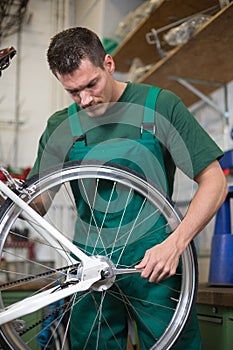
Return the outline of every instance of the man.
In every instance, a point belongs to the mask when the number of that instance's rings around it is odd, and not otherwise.
[[[173,93],[146,85],[127,82],[119,82],[114,79],[115,64],[112,57],[106,53],[98,37],[86,28],[77,27],[66,30],[56,35],[51,41],[47,55],[50,69],[61,84],[75,102],[72,106],[56,113],[49,119],[47,127],[41,138],[37,159],[31,174],[37,173],[48,166],[68,160],[99,159],[103,161],[115,160],[119,163],[140,171],[157,183],[170,197],[172,193],[175,170],[177,166],[199,185],[183,220],[174,232],[159,244],[142,247],[144,257],[136,267],[143,270],[140,276],[153,284],[175,275],[180,256],[187,246],[212,218],[224,200],[227,192],[226,180],[217,160],[223,153],[199,125],[182,103]],[[187,330],[176,349],[196,350],[201,349],[200,337],[195,316],[194,314]],[[84,341],[80,335],[80,324],[73,314],[71,328],[72,349],[77,350],[83,348]],[[145,330],[141,330],[139,323],[138,328],[141,349],[149,349],[154,343]],[[153,124],[150,131],[140,132],[148,118],[144,115],[153,110]],[[77,311],[80,319],[82,305]],[[112,335],[105,335],[109,341]],[[153,132],[153,138],[147,139]],[[85,334],[85,327],[81,329]],[[73,142],[75,136],[77,140]]]

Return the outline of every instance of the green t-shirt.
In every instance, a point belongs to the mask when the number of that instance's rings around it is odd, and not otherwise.
[[[163,154],[165,168],[171,190],[172,190],[173,179],[176,166],[192,179],[213,161],[223,155],[222,151],[200,125],[178,97],[170,91],[166,90],[161,90],[157,99],[155,118],[155,135],[160,141]],[[88,145],[93,145],[106,140],[117,138],[136,138],[140,137],[140,129],[143,117],[143,109],[150,86],[145,84],[132,83],[128,83],[126,88],[119,100],[118,103],[110,107],[105,115],[94,118],[89,117],[81,111],[80,114],[80,120],[85,134]],[[40,139],[37,158],[30,175],[31,176],[51,166],[62,163],[69,159],[69,152],[74,142],[68,118],[68,107],[57,112],[50,117],[45,130]],[[130,109],[130,113],[126,112]]]

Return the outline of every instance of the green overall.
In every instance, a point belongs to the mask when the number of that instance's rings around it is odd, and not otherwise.
[[[72,313],[70,330],[72,350],[95,349],[126,349],[129,317],[136,321],[141,350],[149,350],[163,332],[172,315],[171,310],[174,306],[171,297],[171,289],[179,291],[180,281],[177,275],[165,281],[160,285],[152,284],[141,278],[138,273],[127,278],[119,280],[105,295],[100,318],[96,316],[96,311],[101,303],[101,292],[92,292],[82,300],[76,303]],[[68,110],[70,125],[75,141],[69,155],[69,160],[98,160],[104,163],[110,161],[116,164],[124,165],[148,177],[167,193],[168,188],[160,144],[151,128],[154,124],[154,117],[156,102],[160,89],[151,86],[146,100],[142,120],[142,130],[126,125],[100,125],[101,132],[105,134],[105,141],[89,145],[88,141],[89,129],[84,137],[79,115],[75,104],[71,105]],[[107,216],[105,210],[105,199],[109,198],[111,189],[108,188],[108,183],[105,179],[97,186],[102,195],[95,195],[95,180],[88,180],[84,187],[88,189],[88,202],[92,202],[90,198],[95,197],[95,213],[91,213],[81,185],[74,181],[71,186],[77,206],[78,218],[76,222],[74,241],[83,248],[93,254],[103,254],[103,245],[107,247],[111,246],[111,233],[117,231],[120,216],[122,216],[121,200],[124,196],[124,191],[118,188],[117,195],[113,193]],[[120,261],[120,266],[133,266],[143,258],[146,250],[164,240],[169,233],[162,229],[154,235],[147,232],[154,232],[156,228],[164,226],[164,218],[153,216],[142,229],[148,233],[141,237],[141,233],[128,243],[124,256]],[[128,232],[142,204],[142,197],[135,195],[134,200],[130,202],[124,215],[124,223],[121,223],[122,231],[122,238]],[[197,350],[201,349],[200,340],[195,319],[194,317],[192,324],[183,340],[175,349]],[[118,135],[114,134],[114,138],[106,139],[109,128],[118,128]],[[120,249],[116,249],[116,253],[112,254],[111,259],[114,263],[119,260]],[[102,331],[97,347],[95,343],[100,322]],[[129,301],[129,305],[119,294],[120,289],[124,291]],[[100,227],[104,221],[104,225],[101,229],[101,240],[96,231],[96,224]],[[156,300],[159,304],[168,305],[167,309],[156,306]],[[153,209],[149,207],[144,210],[146,215]],[[93,225],[90,225],[90,216],[94,217]],[[87,239],[85,227],[90,231]],[[153,319],[156,314],[156,323]]]

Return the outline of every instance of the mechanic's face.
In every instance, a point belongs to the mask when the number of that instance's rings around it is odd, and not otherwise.
[[[57,73],[57,77],[65,89],[70,95],[73,100],[82,108],[85,109],[87,114],[92,117],[99,116],[103,114],[106,110],[109,102],[115,102],[114,89],[114,80],[112,76],[115,68],[114,61],[110,55],[106,55],[103,64],[104,68],[97,67],[87,59],[83,60],[79,68],[73,72],[65,75],[61,75]]]

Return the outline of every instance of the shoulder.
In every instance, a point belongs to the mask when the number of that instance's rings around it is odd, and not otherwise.
[[[147,92],[151,89],[152,85],[142,83],[132,82],[128,82],[127,88],[130,90],[142,92],[149,93]],[[152,86],[155,87],[153,88],[160,89],[160,88],[156,86]]]
[[[147,98],[149,92],[152,86],[148,84],[144,84],[135,82],[127,82],[127,87],[122,97],[122,100],[119,102],[131,102],[137,104],[144,105]],[[158,89],[159,92],[160,88],[154,86],[154,89]]]
[[[158,109],[162,109],[166,108],[169,109],[177,107],[177,105],[182,103],[182,100],[175,94],[172,91],[164,89],[161,89],[161,90],[158,97],[157,103],[157,107]]]
[[[158,96],[156,110],[157,111],[159,115],[161,115],[167,119],[173,124],[179,121],[183,123],[185,120],[189,120],[193,118],[193,116],[190,112],[188,108],[184,104],[180,97],[175,94],[171,91],[170,90],[162,89]]]
[[[161,87],[153,85],[140,83],[134,82],[128,82],[127,89],[132,93],[130,94],[137,93],[138,95],[142,94],[143,95],[147,95],[149,91],[153,88],[158,92],[158,98],[157,102],[158,106],[165,105],[169,104],[170,105],[174,106],[183,101],[181,101],[181,100],[176,94],[169,90],[161,88]]]
[[[67,108],[60,110],[51,115],[47,122],[47,127],[53,129],[54,129],[62,123],[68,119],[68,108]]]
[[[48,137],[56,131],[56,135],[60,135],[58,136],[64,138],[65,136],[70,137],[71,132],[69,120],[68,115],[68,108],[64,108],[64,109],[58,111],[51,115],[47,121],[45,132],[46,137]]]
[[[51,115],[47,121],[47,123],[44,131],[42,135],[41,134],[41,139],[45,145],[49,141],[47,140],[53,141],[54,145],[61,141],[66,143],[70,143],[72,138],[72,136],[68,115],[68,108],[64,108],[66,109],[60,110]]]

